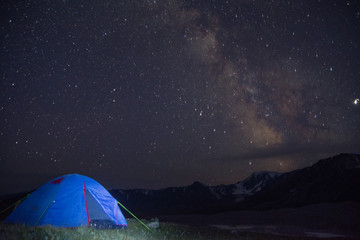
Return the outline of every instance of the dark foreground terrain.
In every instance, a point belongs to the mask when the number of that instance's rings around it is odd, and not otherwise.
[[[330,203],[314,204],[299,208],[289,208],[261,211],[237,211],[206,215],[172,215],[160,217],[160,220],[165,221],[201,226],[212,226],[235,232],[245,232],[268,233],[279,235],[294,236],[313,236],[331,238],[336,237],[340,237],[352,239],[360,239],[360,203],[348,202],[342,203]]]
[[[254,239],[261,240],[291,240],[320,239],[314,235],[300,236],[288,235],[280,235],[272,233],[260,233],[249,231],[245,229],[241,230],[226,229],[214,227],[206,227],[194,226],[170,223],[164,223],[160,222],[159,227],[150,231],[145,228],[134,220],[130,219],[129,222],[129,227],[126,229],[116,229],[98,230],[86,227],[74,228],[56,228],[48,226],[42,227],[30,227],[0,224],[0,240],[7,239],[11,240],[24,239],[30,240],[49,239],[57,240],[68,239],[75,240],[79,239],[88,240],[107,240],[111,239],[122,240],[148,240],[152,239],[157,240],[191,240],[195,239],[202,240],[250,240]],[[352,239],[339,236],[329,235],[322,235],[322,239],[333,239],[337,240],[344,239]]]

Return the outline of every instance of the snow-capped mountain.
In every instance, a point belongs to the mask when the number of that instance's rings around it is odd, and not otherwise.
[[[265,171],[261,171],[263,172],[256,172],[254,173],[244,180],[235,184],[236,188],[233,194],[238,195],[252,195],[257,192],[261,191],[264,186],[270,181],[271,181],[275,179],[281,175],[281,173]]]
[[[230,196],[234,197],[234,203],[242,201],[247,197],[252,195],[260,191],[268,182],[273,180],[282,174],[281,173],[266,171],[259,172],[255,172],[245,179],[235,184],[214,186],[209,187],[210,191],[219,199],[228,198]]]

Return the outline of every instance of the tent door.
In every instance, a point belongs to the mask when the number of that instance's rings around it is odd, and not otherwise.
[[[86,199],[88,210],[90,222],[94,220],[102,220],[106,221],[110,220],[111,222],[111,219],[105,212],[100,205],[88,190],[86,188]]]

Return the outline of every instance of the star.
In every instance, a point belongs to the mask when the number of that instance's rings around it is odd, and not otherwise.
[[[359,104],[360,99],[359,101],[359,99],[355,99],[353,103],[356,105]]]

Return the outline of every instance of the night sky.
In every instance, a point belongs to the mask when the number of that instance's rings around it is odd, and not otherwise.
[[[171,0],[136,1],[99,0],[83,1],[26,1],[1,1],[0,122],[0,193],[5,194],[34,189],[49,180],[63,174],[78,173],[94,178],[107,188],[158,188],[187,185],[197,180],[208,185],[227,184],[242,180],[255,171],[266,170],[284,172],[311,165],[321,158],[328,157],[343,152],[359,152],[360,148],[360,63],[360,2],[350,0],[308,0],[286,1],[277,0],[189,1]]]

